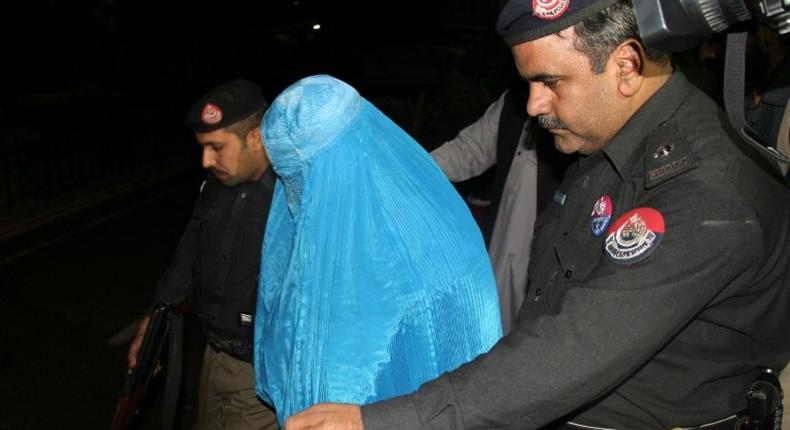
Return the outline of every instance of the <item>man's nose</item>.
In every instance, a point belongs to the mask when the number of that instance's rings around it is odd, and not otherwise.
[[[216,153],[212,148],[208,147],[204,147],[202,153],[202,166],[204,169],[208,169],[215,165],[216,161]]]
[[[540,115],[545,115],[550,113],[550,95],[548,89],[546,89],[542,83],[530,83],[530,87],[529,96],[527,102],[527,113],[531,116],[536,117]]]

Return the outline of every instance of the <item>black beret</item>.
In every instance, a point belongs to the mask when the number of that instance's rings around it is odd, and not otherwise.
[[[198,133],[205,133],[224,128],[248,117],[257,111],[266,107],[268,103],[262,94],[261,87],[256,83],[246,79],[235,79],[216,86],[203,95],[191,108],[185,120],[185,125]]]
[[[509,0],[499,15],[497,23],[497,31],[510,47],[527,42],[552,34],[557,33],[614,4],[618,0]]]

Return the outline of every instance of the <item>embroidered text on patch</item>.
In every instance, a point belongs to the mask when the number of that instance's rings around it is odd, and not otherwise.
[[[553,20],[558,18],[564,14],[568,9],[571,0],[533,0],[532,4],[533,8],[533,15],[541,19],[548,20]]]

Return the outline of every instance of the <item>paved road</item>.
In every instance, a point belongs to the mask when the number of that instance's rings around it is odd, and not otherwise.
[[[13,241],[13,247],[5,245],[0,272],[0,430],[43,429],[108,429],[124,376],[125,346],[109,345],[108,340],[135,320],[151,299],[156,280],[169,262],[176,242],[188,218],[200,182],[199,175],[191,175],[145,190],[119,201],[110,202],[78,216]]]

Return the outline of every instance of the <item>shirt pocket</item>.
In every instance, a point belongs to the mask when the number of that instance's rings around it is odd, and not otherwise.
[[[603,243],[601,237],[595,237],[591,231],[576,231],[564,236],[555,245],[555,249],[559,264],[559,276],[563,284],[569,287],[586,281],[594,270],[600,265],[603,257]]]

